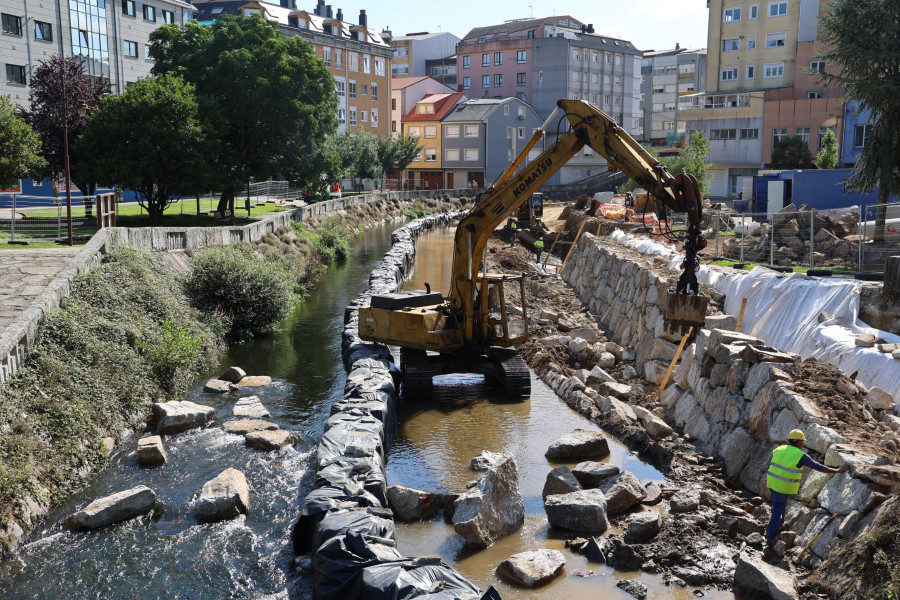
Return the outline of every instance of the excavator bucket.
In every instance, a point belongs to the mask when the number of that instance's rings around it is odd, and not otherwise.
[[[680,329],[683,333],[687,333],[692,326],[695,332],[705,325],[705,320],[708,298],[703,295],[680,294],[669,292],[666,311],[664,321],[668,329],[674,332]]]

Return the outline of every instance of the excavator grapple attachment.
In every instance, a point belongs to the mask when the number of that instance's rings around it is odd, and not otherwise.
[[[708,298],[703,295],[680,294],[669,291],[664,322],[669,330],[674,332],[680,329],[683,333],[687,333],[692,326],[695,332],[705,325],[705,320]]]

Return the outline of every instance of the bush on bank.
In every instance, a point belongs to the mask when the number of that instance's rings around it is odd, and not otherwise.
[[[183,391],[189,382],[210,366],[223,347],[222,332],[228,324],[215,315],[205,316],[190,307],[176,276],[148,255],[129,249],[112,251],[91,273],[77,277],[63,308],[47,318],[34,351],[24,368],[0,390],[0,523],[17,514],[16,502],[31,495],[46,505],[66,497],[81,484],[82,477],[105,462],[104,436],[118,439],[123,432],[142,423],[151,404]]]

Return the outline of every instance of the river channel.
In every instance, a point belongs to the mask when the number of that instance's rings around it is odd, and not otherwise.
[[[366,231],[354,243],[350,260],[329,267],[317,288],[276,333],[230,350],[210,377],[230,365],[240,365],[250,374],[271,375],[275,383],[239,395],[258,394],[278,425],[295,433],[296,446],[271,455],[245,449],[242,438],[213,427],[165,439],[170,461],[163,467],[146,471],[136,464],[136,435],[116,451],[109,467],[92,479],[91,484],[50,515],[45,529],[32,533],[13,558],[0,562],[0,598],[130,599],[187,599],[260,598],[287,590],[292,600],[312,598],[312,581],[307,575],[291,575],[292,550],[289,535],[301,502],[312,486],[310,452],[321,433],[332,403],[341,397],[345,378],[339,349],[344,307],[364,289],[370,270],[389,248],[395,224]],[[539,380],[533,378],[531,400],[513,404],[502,402],[476,375],[440,378],[433,399],[400,403],[400,429],[388,459],[388,483],[436,491],[459,493],[474,476],[468,463],[480,450],[509,451],[517,457],[521,492],[525,500],[526,520],[522,530],[479,552],[468,551],[450,525],[441,518],[413,524],[396,524],[399,549],[407,555],[440,554],[480,587],[495,585],[505,599],[631,599],[614,585],[618,579],[637,578],[649,587],[648,600],[696,598],[694,590],[665,587],[660,576],[624,572],[591,563],[563,548],[567,533],[548,527],[540,495],[547,472],[555,466],[542,455],[552,440],[576,428],[598,429],[568,407]],[[68,532],[61,526],[66,516],[93,499],[144,483],[156,491],[162,506],[161,514],[86,534]],[[251,514],[229,522],[203,524],[193,516],[192,499],[203,484],[229,466],[244,472],[251,487]],[[564,576],[537,590],[520,590],[499,581],[493,570],[502,560],[519,551],[541,548],[561,549],[568,561]],[[436,289],[446,293],[451,261],[452,229],[431,231],[418,239],[415,268],[406,288],[422,289],[426,280]],[[612,440],[610,461],[634,473],[643,481],[662,481],[662,475]],[[189,390],[190,400],[215,407],[218,424],[229,418],[238,395],[214,396],[203,392],[201,380]],[[734,599],[730,593],[705,590],[704,597],[719,600]]]

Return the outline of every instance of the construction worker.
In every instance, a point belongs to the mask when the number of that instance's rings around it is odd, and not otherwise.
[[[542,238],[535,241],[534,246],[536,258],[536,263],[540,263],[541,256],[544,248],[544,243]]]
[[[788,443],[774,449],[772,458],[767,475],[767,486],[771,493],[773,505],[771,517],[765,532],[766,541],[769,548],[773,546],[783,523],[785,514],[785,509],[788,499],[799,492],[804,466],[826,473],[843,473],[849,468],[846,464],[839,468],[831,468],[823,465],[810,458],[803,450],[805,443],[805,436],[802,430],[794,429],[789,433]]]

